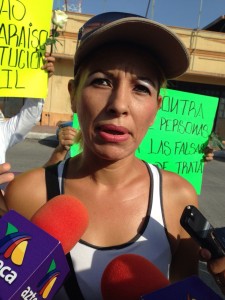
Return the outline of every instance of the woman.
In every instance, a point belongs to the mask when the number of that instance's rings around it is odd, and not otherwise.
[[[104,269],[113,258],[124,253],[134,253],[142,255],[157,266],[172,282],[197,273],[198,268],[199,248],[180,225],[180,217],[186,205],[197,205],[197,196],[192,186],[185,180],[176,174],[161,170],[136,158],[135,152],[146,132],[153,123],[162,100],[159,91],[167,79],[175,78],[181,75],[187,70],[189,63],[188,52],[177,36],[166,27],[142,17],[121,13],[106,13],[93,18],[84,25],[79,34],[79,43],[75,56],[74,79],[69,82],[69,89],[73,111],[77,112],[81,129],[81,140],[82,150],[81,154],[57,165],[52,170],[40,168],[18,176],[9,186],[6,192],[6,201],[8,209],[13,208],[28,218],[54,195],[53,191],[73,195],[80,199],[87,207],[89,214],[89,225],[80,242],[76,244],[70,253],[78,284],[75,290],[79,298],[71,294],[70,299],[101,299],[100,282]],[[222,282],[224,278],[225,260],[221,259],[211,262],[212,270]],[[52,180],[46,184],[45,175],[47,180],[50,172],[59,177],[63,177],[62,184],[55,183],[54,188]],[[210,254],[205,249],[202,253],[209,260]],[[71,286],[75,285],[74,277]]]

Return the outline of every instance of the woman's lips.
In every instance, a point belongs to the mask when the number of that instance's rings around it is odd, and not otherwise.
[[[102,125],[97,128],[97,131],[99,135],[104,141],[108,142],[117,143],[126,141],[129,137],[129,133],[128,129],[122,126],[118,126],[110,124],[106,125]]]

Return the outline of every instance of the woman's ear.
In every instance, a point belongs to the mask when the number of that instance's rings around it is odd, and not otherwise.
[[[160,94],[157,98],[157,109],[155,113],[155,117],[154,117],[153,121],[150,122],[149,127],[153,125],[154,122],[158,111],[161,107],[163,99],[161,95]]]
[[[161,95],[159,95],[157,100],[158,104],[158,109],[160,109],[162,104],[163,99]]]
[[[74,113],[76,112],[75,97],[75,83],[73,79],[71,79],[70,81],[69,79],[68,86],[68,90],[70,95],[71,107],[71,108]]]
[[[69,79],[68,86],[68,90],[70,94],[70,97],[73,93],[74,94],[75,87],[74,86],[74,81],[72,78],[70,81]]]

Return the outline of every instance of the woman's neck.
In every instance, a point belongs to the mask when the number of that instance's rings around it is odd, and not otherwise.
[[[137,176],[137,170],[139,165],[143,165],[143,163],[133,155],[125,158],[121,160],[115,162],[107,160],[92,158],[94,157],[85,157],[82,153],[80,155],[72,159],[72,163],[70,169],[70,174],[76,177],[91,177],[93,181],[101,183],[101,184],[114,186],[115,185],[119,185],[124,182],[133,178],[134,174]]]

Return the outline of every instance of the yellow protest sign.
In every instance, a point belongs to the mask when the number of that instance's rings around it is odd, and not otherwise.
[[[40,51],[49,35],[51,19],[53,0],[40,0],[36,1],[32,0],[0,0],[0,97],[22,97],[45,98],[47,93],[47,73],[41,69],[43,62],[43,55],[44,51]]]

